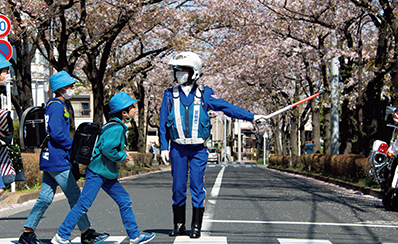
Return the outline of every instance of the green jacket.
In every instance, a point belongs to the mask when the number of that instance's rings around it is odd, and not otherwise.
[[[109,179],[116,179],[118,176],[118,170],[117,163],[121,163],[124,162],[127,156],[126,152],[123,151],[126,142],[126,138],[127,126],[118,118],[112,118],[109,123],[104,126],[101,132],[93,153],[92,157],[91,162],[88,167],[92,171]]]

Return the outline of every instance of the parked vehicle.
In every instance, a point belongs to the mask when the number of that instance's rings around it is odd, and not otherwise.
[[[387,106],[386,111],[386,119],[392,115],[393,117],[394,124],[387,124],[388,127],[392,127],[393,129],[392,135],[389,144],[387,142],[380,140],[376,140],[373,144],[372,150],[368,158],[368,161],[372,167],[370,171],[370,175],[375,177],[375,179],[378,183],[384,195],[383,198],[383,204],[386,209],[398,210],[398,166],[397,168],[398,160],[398,109],[393,107]]]
[[[214,162],[218,164],[219,162],[219,153],[218,153],[216,148],[213,148],[208,150],[209,155],[208,158],[208,162]]]

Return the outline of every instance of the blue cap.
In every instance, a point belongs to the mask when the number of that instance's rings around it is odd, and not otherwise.
[[[8,67],[12,65],[5,57],[0,51],[0,69],[2,69]]]
[[[61,71],[51,76],[49,80],[50,81],[51,91],[53,93],[59,89],[67,86],[76,82],[66,71]]]
[[[109,104],[110,110],[109,114],[113,114],[123,110],[123,109],[127,108],[131,105],[137,101],[137,100],[130,97],[127,93],[123,92],[119,92],[111,98]]]

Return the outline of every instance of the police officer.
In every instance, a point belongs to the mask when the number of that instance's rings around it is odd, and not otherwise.
[[[229,103],[222,99],[216,96],[211,88],[196,84],[196,82],[201,76],[202,63],[198,55],[191,52],[181,52],[171,59],[168,65],[172,68],[171,75],[172,81],[179,84],[165,90],[161,107],[159,129],[161,156],[166,165],[169,157],[171,161],[171,172],[173,177],[172,196],[173,202],[174,228],[169,234],[169,236],[185,235],[186,231],[185,224],[187,179],[188,173],[188,164],[190,175],[190,189],[192,197],[193,213],[192,218],[190,238],[199,238],[201,234],[201,229],[204,210],[204,202],[206,194],[204,183],[204,174],[208,156],[207,149],[204,144],[205,140],[209,137],[211,128],[210,119],[207,113],[208,110],[221,111],[228,116],[234,118],[249,121],[255,121],[263,118],[263,115],[256,115]]]

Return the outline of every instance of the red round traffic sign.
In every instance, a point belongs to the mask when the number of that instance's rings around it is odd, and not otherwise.
[[[11,29],[11,24],[9,19],[5,16],[1,14],[0,15],[0,38],[2,38],[8,35]]]
[[[7,60],[9,60],[11,58],[12,54],[12,48],[9,42],[8,42],[4,40],[0,40],[0,53],[4,55]]]

